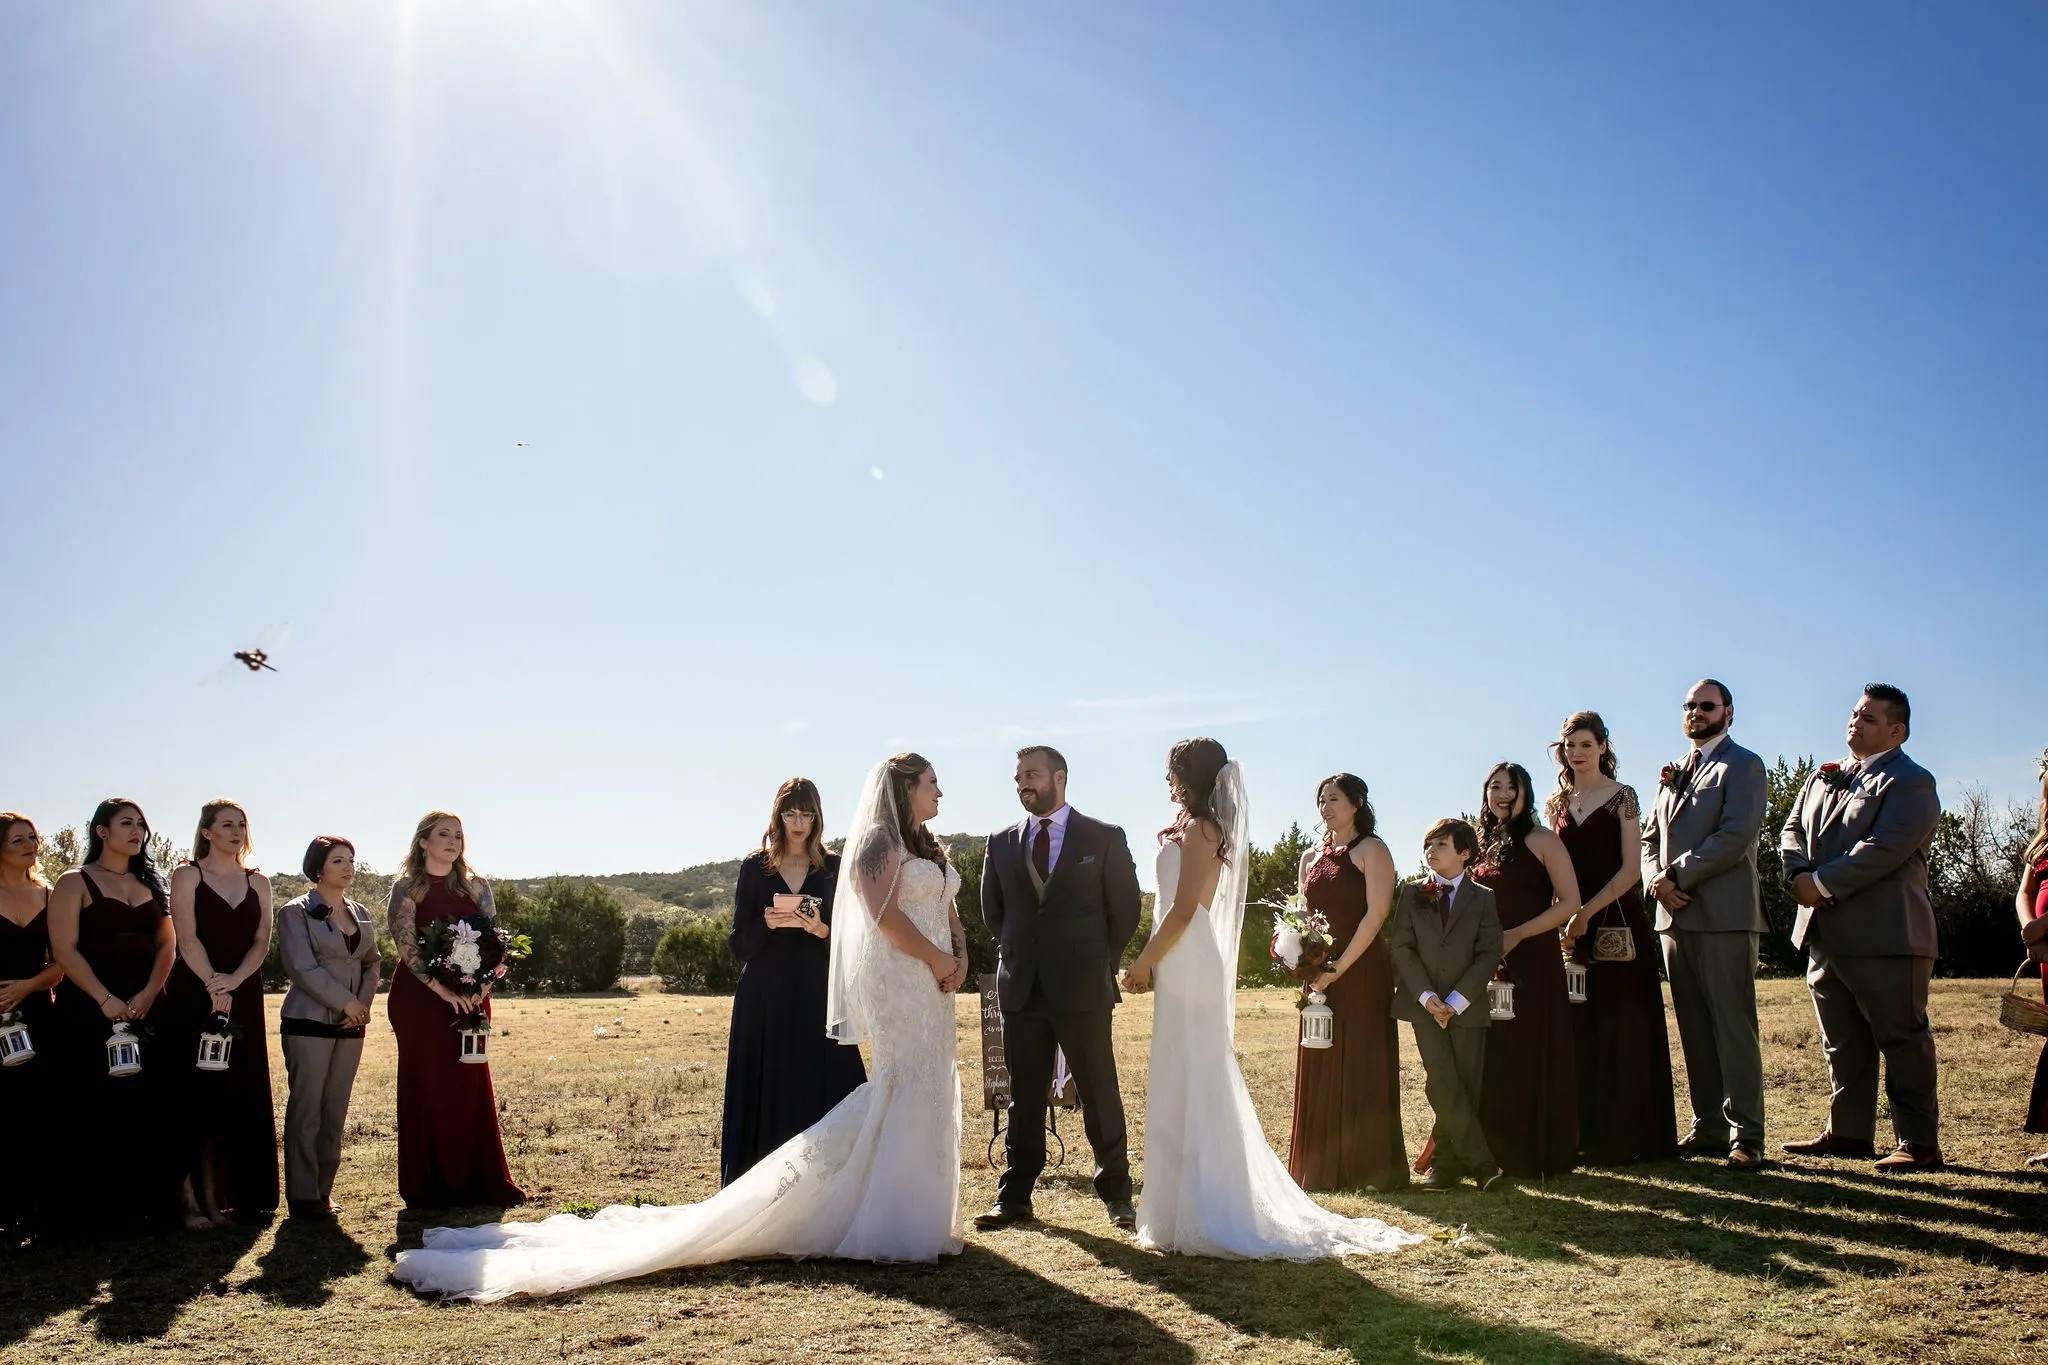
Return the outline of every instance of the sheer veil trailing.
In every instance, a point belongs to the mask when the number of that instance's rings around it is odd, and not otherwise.
[[[863,785],[841,859],[835,898],[836,912],[831,936],[826,1018],[826,1035],[843,1044],[856,1045],[869,1039],[872,1023],[862,990],[863,966],[873,952],[885,947],[876,925],[897,883],[906,852],[887,763],[885,759],[870,770]]]
[[[1239,959],[1239,942],[1246,910],[1249,874],[1248,809],[1240,763],[1232,758],[1220,769],[1211,805],[1222,827],[1221,847],[1225,860],[1208,912],[1223,969],[1221,984],[1224,992],[1224,1016],[1234,1037],[1236,993],[1236,970]]]

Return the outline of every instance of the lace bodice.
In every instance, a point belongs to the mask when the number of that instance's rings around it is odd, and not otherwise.
[[[901,869],[898,896],[898,907],[925,936],[943,947],[950,945],[950,921],[949,908],[957,895],[960,884],[959,873],[949,864],[942,869],[927,859],[913,858],[905,861]]]

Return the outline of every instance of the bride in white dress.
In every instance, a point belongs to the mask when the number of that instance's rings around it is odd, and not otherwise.
[[[1169,758],[1168,784],[1180,810],[1163,837],[1157,861],[1157,915],[1151,940],[1123,975],[1128,991],[1156,990],[1144,1130],[1144,1181],[1137,1207],[1139,1244],[1157,1250],[1221,1257],[1308,1260],[1397,1250],[1423,1239],[1377,1220],[1345,1218],[1322,1208],[1296,1185],[1267,1141],[1237,1063],[1233,1042],[1238,944],[1245,908],[1249,854],[1247,812],[1239,766],[1214,739],[1196,738],[1175,745]]]
[[[965,940],[954,905],[960,878],[927,828],[941,796],[932,767],[916,754],[900,754],[874,767],[866,780],[837,885],[826,1031],[843,1044],[871,1044],[870,1078],[811,1128],[791,1139],[709,1200],[683,1207],[607,1207],[589,1220],[565,1214],[538,1221],[428,1230],[423,1249],[400,1253],[393,1274],[420,1292],[481,1301],[560,1292],[671,1268],[766,1257],[832,1257],[878,1261],[932,1261],[963,1249],[959,1200],[961,1115],[955,1060],[955,995],[967,972]]]

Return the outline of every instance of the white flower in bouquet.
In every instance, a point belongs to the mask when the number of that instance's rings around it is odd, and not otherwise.
[[[1294,924],[1282,920],[1272,942],[1272,956],[1291,971],[1299,966],[1303,947],[1302,938],[1299,928]]]
[[[454,928],[455,942],[449,953],[449,962],[467,977],[473,976],[482,966],[480,936],[477,930],[467,923],[457,923]]]

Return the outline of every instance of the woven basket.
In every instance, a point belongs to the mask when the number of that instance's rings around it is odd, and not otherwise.
[[[2020,987],[2020,975],[2026,971],[2031,962],[2023,962],[2015,974],[2011,988],[2000,997],[1999,1022],[2005,1027],[2018,1032],[2048,1037],[2048,1006],[2044,1004],[2038,993],[2031,991],[2023,992]]]

